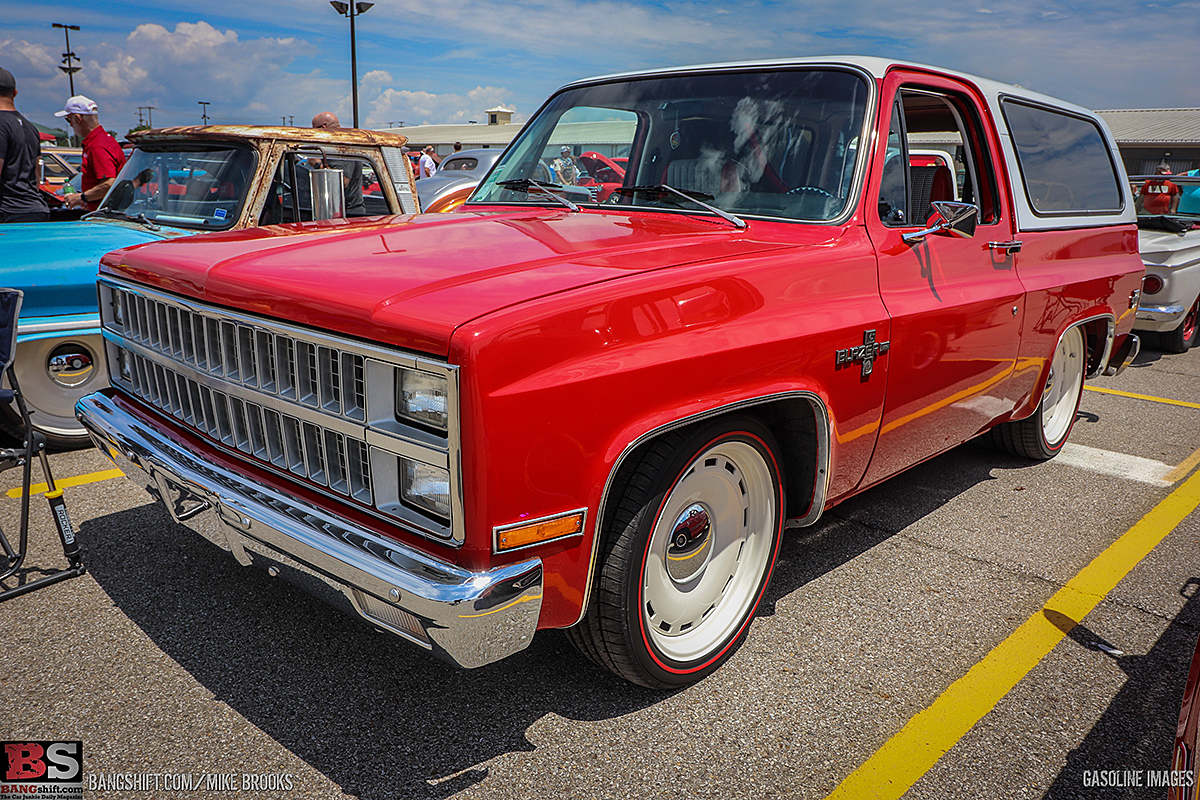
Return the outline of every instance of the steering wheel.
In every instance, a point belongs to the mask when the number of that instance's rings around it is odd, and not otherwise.
[[[823,188],[812,186],[799,186],[786,192],[787,195],[806,194],[813,194],[832,199],[835,196]]]

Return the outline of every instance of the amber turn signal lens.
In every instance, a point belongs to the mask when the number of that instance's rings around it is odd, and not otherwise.
[[[585,512],[581,510],[559,517],[496,530],[496,551],[502,552],[545,542],[581,533],[583,529]]]

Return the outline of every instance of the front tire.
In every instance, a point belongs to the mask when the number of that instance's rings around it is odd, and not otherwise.
[[[989,432],[992,444],[1012,454],[1040,461],[1048,460],[1058,454],[1067,440],[1072,429],[1082,395],[1087,356],[1083,335],[1079,327],[1072,327],[1064,333],[1055,351],[1041,400],[1035,413],[1026,419],[1000,424]]]
[[[722,665],[742,643],[770,578],[782,531],[783,491],[773,435],[763,426],[750,418],[733,418],[666,435],[651,445],[630,473],[600,541],[601,561],[594,593],[582,623],[568,631],[568,638],[588,657],[632,683],[658,689],[675,689],[701,680]]]

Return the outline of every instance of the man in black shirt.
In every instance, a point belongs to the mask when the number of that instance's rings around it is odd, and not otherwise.
[[[46,221],[49,217],[49,208],[39,189],[39,177],[40,137],[36,129],[15,109],[14,100],[17,93],[15,77],[7,70],[0,67],[0,223]]]

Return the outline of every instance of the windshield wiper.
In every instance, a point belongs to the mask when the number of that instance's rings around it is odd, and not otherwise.
[[[127,219],[139,222],[147,226],[151,230],[160,230],[160,226],[151,220],[143,213],[140,212],[136,215],[122,214]]]
[[[713,195],[700,192],[686,192],[664,184],[656,185],[643,185],[631,187],[623,187],[615,189],[615,193],[623,195],[632,195],[636,193],[646,193],[662,195],[670,193],[696,204],[728,221],[740,230],[747,227],[747,223],[738,217],[704,201],[714,199]]]
[[[79,219],[86,220],[96,216],[112,217],[126,219],[126,215],[109,207],[101,206],[95,210],[83,214]]]
[[[140,223],[146,226],[151,230],[159,230],[161,227],[146,217],[144,213],[139,213],[135,215],[130,215],[109,207],[103,206],[95,210],[82,215],[79,219],[84,220],[97,216],[126,220]]]
[[[581,210],[579,206],[551,190],[565,188],[558,184],[525,178],[517,179],[498,181],[496,185],[515,191],[529,192],[536,190],[549,196],[559,203],[573,211],[577,212]]]

